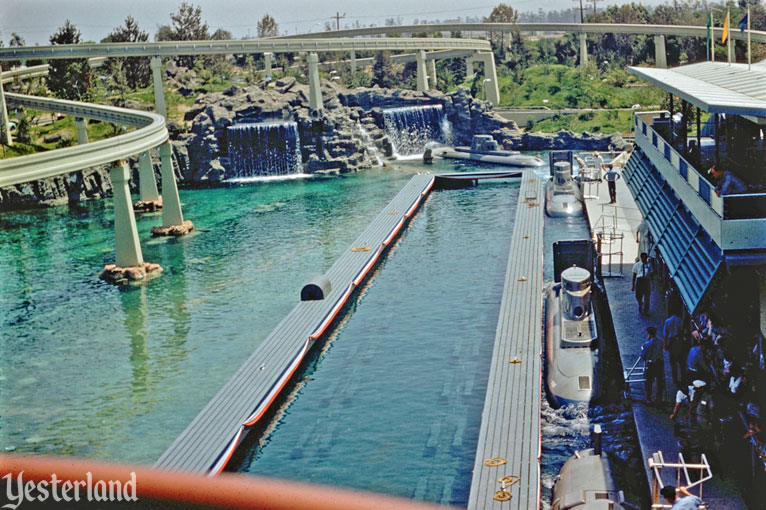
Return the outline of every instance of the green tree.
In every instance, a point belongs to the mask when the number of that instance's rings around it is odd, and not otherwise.
[[[57,96],[64,99],[77,100],[83,100],[87,97],[92,85],[92,73],[87,59],[52,59],[49,63],[48,85],[50,90]],[[52,45],[66,44],[77,44],[81,42],[81,32],[67,19],[64,25],[48,38]]]
[[[384,51],[375,53],[373,68],[373,83],[383,88],[390,88],[396,85],[399,78],[398,73],[395,72],[394,66],[389,53]]]
[[[276,21],[273,17],[266,13],[262,18],[257,24],[257,34],[259,38],[275,37],[279,35],[279,29],[278,25]]]
[[[231,40],[233,39],[233,35],[230,31],[223,29],[219,28],[212,34],[211,39],[214,40]]]
[[[170,14],[171,22],[170,40],[177,41],[208,40],[210,39],[208,24],[202,21],[202,10],[200,6],[194,6],[185,2],[182,2],[177,12]],[[193,67],[196,59],[192,56],[179,56],[175,58],[179,65],[189,67]]]
[[[518,23],[519,18],[519,14],[514,8],[506,4],[500,3],[492,10],[489,16],[484,19],[485,23]],[[490,40],[495,50],[501,58],[504,58],[506,53],[505,42],[505,32],[492,32],[490,35]]]
[[[119,83],[123,83],[128,87],[135,89],[145,87],[149,85],[151,80],[151,69],[148,57],[129,57],[125,58],[107,58],[106,65],[112,72],[113,79],[118,82],[116,73],[121,73],[120,79],[125,78]],[[124,26],[117,27],[101,42],[147,42],[149,37],[148,32],[140,30],[139,26],[132,16],[128,16],[125,20]],[[119,63],[113,62],[119,59]]]

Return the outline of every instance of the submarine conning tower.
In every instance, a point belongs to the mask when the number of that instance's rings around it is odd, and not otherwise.
[[[589,317],[591,306],[591,295],[590,291],[591,281],[591,273],[586,269],[574,266],[561,272],[561,280],[562,290],[561,297],[563,314],[565,319],[575,321],[581,321]]]
[[[554,183],[558,186],[565,186],[570,182],[572,178],[572,174],[571,165],[567,162],[561,161],[554,164]]]

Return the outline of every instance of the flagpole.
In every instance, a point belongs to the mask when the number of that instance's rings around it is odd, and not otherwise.
[[[714,38],[715,40],[714,29],[714,21],[713,12],[714,11],[710,10],[710,35],[711,33],[710,40],[710,60],[715,63],[715,57],[714,55],[715,47]]]
[[[750,68],[750,7],[748,4],[747,9],[747,69],[749,72]]]

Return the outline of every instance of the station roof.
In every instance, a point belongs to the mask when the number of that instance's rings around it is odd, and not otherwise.
[[[705,62],[668,69],[629,67],[629,71],[658,87],[675,95],[709,113],[723,113],[766,118],[766,61],[753,64],[749,70],[747,64],[730,64],[722,62]]]

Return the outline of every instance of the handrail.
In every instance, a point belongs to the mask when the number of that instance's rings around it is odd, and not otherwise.
[[[137,127],[138,129],[105,140],[39,153],[0,160],[0,187],[8,186],[60,175],[94,166],[108,163],[146,151],[168,141],[168,134],[164,117],[155,113],[131,110],[123,108],[57,99],[6,93],[7,103],[47,111],[57,112]]]
[[[234,40],[214,41],[182,41],[142,43],[96,43],[0,48],[0,60],[47,59],[61,59],[103,57],[201,55],[244,53],[314,52],[380,50],[453,50],[492,51],[489,41],[477,39],[400,38],[337,39],[317,38],[303,38],[294,40],[280,39]]]

